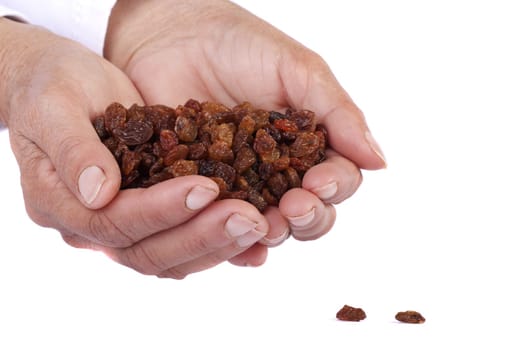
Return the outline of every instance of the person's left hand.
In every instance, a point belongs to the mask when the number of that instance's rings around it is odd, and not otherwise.
[[[138,1],[130,0],[117,2],[110,19],[104,55],[127,74],[138,88],[147,104],[180,105],[190,98],[220,102],[229,106],[248,101],[259,108],[281,110],[289,106],[298,109],[310,109],[318,115],[318,121],[328,129],[330,147],[327,160],[308,171],[303,180],[303,188],[290,190],[282,198],[278,208],[268,208],[265,213],[272,227],[271,232],[282,234],[265,237],[260,243],[270,246],[280,244],[290,233],[298,240],[315,239],[329,231],[335,220],[334,204],[343,201],[355,192],[362,180],[360,169],[379,169],[385,167],[385,161],[379,147],[372,137],[361,112],[338,83],[327,65],[319,56],[265,22],[229,1],[177,0]],[[229,261],[243,266],[256,258],[253,254],[261,254],[261,246],[256,246]]]

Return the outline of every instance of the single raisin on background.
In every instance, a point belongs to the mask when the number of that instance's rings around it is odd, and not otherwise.
[[[395,316],[396,320],[405,323],[420,324],[425,322],[426,321],[424,317],[418,312],[409,310],[410,311],[398,312]]]
[[[189,175],[200,175],[209,177],[217,183],[221,192],[219,198],[240,199],[248,201],[262,212],[269,205],[278,205],[280,199],[289,189],[301,186],[303,176],[307,170],[326,159],[327,133],[324,127],[315,123],[315,115],[312,111],[288,109],[283,113],[259,109],[246,102],[230,108],[216,102],[201,102],[192,99],[174,108],[162,105],[143,106],[133,105],[128,109],[116,101],[106,108],[105,113],[94,120],[93,125],[100,139],[113,155],[120,166],[122,179],[121,189],[151,186],[174,177]]]
[[[350,321],[357,322],[365,319],[366,317],[366,313],[360,308],[355,308],[351,306],[347,305],[345,305],[336,313],[336,318],[342,321]]]

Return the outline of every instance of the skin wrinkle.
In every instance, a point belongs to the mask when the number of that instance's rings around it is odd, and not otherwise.
[[[123,256],[124,258],[123,264],[128,266],[136,270],[141,273],[149,275],[155,275],[160,273],[165,269],[166,263],[163,263],[161,259],[157,255],[158,263],[152,257],[150,250],[147,250],[145,246],[141,244],[135,244],[127,248],[122,249],[121,252],[124,254],[119,254],[120,260]],[[144,261],[146,261],[146,266],[143,265]]]
[[[217,101],[224,101],[225,104],[230,104],[235,103],[236,100],[232,94],[229,90],[225,85],[221,79],[219,79],[218,74],[215,69],[210,69],[212,70],[207,73],[211,74],[216,84],[218,84],[220,88],[218,89],[214,89],[212,90],[220,91],[224,91],[225,94],[229,101],[225,101],[225,99],[221,98],[218,99],[217,96],[212,95],[211,92],[210,92],[210,96]],[[210,56],[208,52],[204,49],[203,48],[204,52],[205,50],[204,57],[206,64],[205,66],[212,67],[213,67],[213,62],[210,58]],[[209,88],[208,87],[208,91],[210,91]]]

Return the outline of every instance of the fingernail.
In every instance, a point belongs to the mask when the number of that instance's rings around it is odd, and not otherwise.
[[[384,167],[386,169],[387,165],[386,159],[379,145],[372,135],[369,131],[365,131],[365,138],[371,148],[376,155],[383,161]]]
[[[217,197],[218,193],[214,189],[198,185],[198,186],[193,187],[187,195],[185,203],[187,208],[191,210],[198,210],[203,208],[211,202]]]
[[[326,185],[317,188],[312,190],[320,199],[324,200],[328,200],[333,197],[336,193],[338,189],[338,186],[336,182],[331,182]]]
[[[226,223],[225,227],[228,234],[232,237],[238,237],[243,235],[249,232],[257,227],[257,223],[239,214],[232,214],[229,218]]]
[[[239,237],[236,241],[239,246],[245,248],[243,247],[248,247],[254,244],[263,238],[266,234],[266,233],[258,231],[254,229],[250,232],[246,234]]]
[[[290,232],[288,226],[283,232],[282,234],[277,237],[273,238],[264,237],[260,240],[260,244],[261,243],[268,246],[273,247],[278,245],[285,241],[289,236]]]
[[[287,217],[287,218],[291,225],[298,227],[303,227],[309,224],[313,221],[315,214],[315,208],[312,208],[310,211],[303,215],[299,216],[291,217]]]
[[[96,198],[106,178],[104,173],[99,167],[95,166],[91,166],[84,169],[79,177],[78,182],[78,188],[81,195],[84,200],[87,204],[91,204]]]
[[[257,230],[258,223],[255,222],[239,214],[232,214],[226,223],[225,227],[228,234],[232,237],[236,238],[236,241],[239,246],[242,247],[250,246],[258,241],[268,233],[262,232]]]

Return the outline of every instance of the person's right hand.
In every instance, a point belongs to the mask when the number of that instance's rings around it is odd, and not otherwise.
[[[127,106],[133,103],[143,104],[141,96],[123,73],[104,59],[76,43],[57,36],[41,28],[0,18],[0,71],[2,78],[0,89],[0,122],[8,126],[12,148],[20,168],[21,182],[28,214],[37,224],[57,229],[71,246],[101,250],[119,262],[142,273],[177,278],[209,268],[238,254],[263,237],[269,229],[266,219],[252,206],[247,204],[231,210],[226,201],[213,202],[219,191],[213,180],[198,176],[173,179],[149,188],[119,191],[121,175],[118,165],[111,154],[100,141],[91,123],[111,102],[118,101]],[[214,215],[206,215],[212,206]]]

